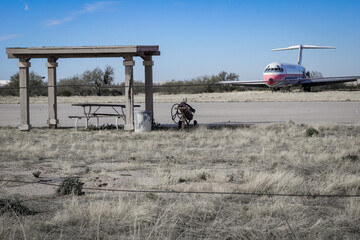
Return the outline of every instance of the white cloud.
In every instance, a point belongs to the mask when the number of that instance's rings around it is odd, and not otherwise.
[[[46,28],[47,27],[57,25],[73,20],[74,18],[73,16],[69,16],[62,19],[52,20],[47,20],[47,23],[45,23]]]
[[[83,10],[81,11],[85,13],[86,12],[91,12],[95,11],[99,9],[108,2],[95,2],[97,3],[89,4],[85,4],[85,6]]]
[[[13,39],[21,35],[17,34],[7,34],[9,35],[4,35],[0,36],[0,41],[4,41]]]
[[[65,18],[61,19],[57,19],[47,20],[45,24],[46,27],[57,25],[74,20],[77,17],[83,14],[84,14],[97,11],[108,7],[111,5],[115,4],[118,2],[108,1],[100,1],[102,2],[97,2],[90,4],[85,4],[85,6],[81,10],[73,12],[69,14]]]

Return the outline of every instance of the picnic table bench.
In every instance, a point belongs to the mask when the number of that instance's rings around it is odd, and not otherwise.
[[[121,117],[125,122],[125,117],[124,108],[126,108],[126,104],[122,104],[100,103],[75,103],[77,104],[72,104],[72,106],[79,106],[83,108],[83,115],[75,115],[67,116],[71,119],[75,119],[75,127],[77,130],[77,125],[79,120],[84,119],[86,120],[86,123],[85,128],[88,128],[88,123],[91,118],[95,118],[97,119],[96,126],[99,126],[99,118],[108,117],[115,117],[115,125],[118,130],[118,121]],[[102,108],[106,108],[111,110],[112,108],[112,112],[100,112],[98,111]],[[134,105],[134,107],[140,107],[140,105]]]

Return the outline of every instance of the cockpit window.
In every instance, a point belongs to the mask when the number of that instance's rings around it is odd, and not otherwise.
[[[283,72],[284,70],[284,69],[277,65],[276,67],[272,67],[268,66],[265,70],[265,72]]]

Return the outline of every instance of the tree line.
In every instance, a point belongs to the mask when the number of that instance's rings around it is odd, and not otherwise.
[[[83,74],[61,79],[57,83],[57,96],[80,96],[99,95],[97,96],[122,95],[125,93],[125,83],[118,84],[114,84],[114,69],[110,66],[106,66],[104,70],[103,70],[98,67],[92,70],[86,70]],[[223,71],[218,74],[209,76],[207,75],[184,81],[173,80],[163,83],[154,83],[153,88],[155,93],[171,94],[188,93],[224,92],[237,90],[241,91],[243,87],[239,87],[227,85],[213,85],[221,81],[239,80],[239,76],[234,73],[228,73]],[[30,91],[30,96],[47,96],[47,83],[42,80],[45,78],[33,72],[30,72],[29,79]],[[1,88],[0,89],[0,94],[3,96],[19,96],[19,72],[11,76],[9,84]],[[145,82],[134,81],[134,94],[145,93]]]
[[[86,71],[82,74],[73,76],[68,78],[60,79],[57,84],[57,96],[87,96],[91,95],[106,96],[113,95],[111,96],[123,95],[125,92],[125,83],[118,84],[114,84],[114,69],[110,66],[106,66],[104,70],[97,67],[95,69]],[[174,80],[162,83],[153,83],[153,89],[155,93],[168,94],[176,94],[185,93],[192,94],[201,93],[224,92],[252,90],[254,88],[232,85],[228,85],[216,84],[221,81],[229,81],[238,80],[239,76],[235,73],[228,73],[223,71],[216,75],[206,75],[184,81]],[[33,72],[29,73],[30,96],[47,96],[47,83],[42,80],[45,78]],[[0,88],[0,95],[5,96],[19,96],[19,72],[11,76],[9,84]],[[346,86],[343,84],[335,84],[337,85],[325,86],[320,87],[321,90],[326,90],[351,89],[356,90],[360,89],[360,85],[354,86]],[[134,94],[145,93],[145,86],[144,82],[134,81]],[[318,77],[323,75],[320,72],[312,71],[310,77]]]
[[[80,75],[76,75],[72,77],[61,79],[57,82],[57,96],[72,96],[103,95],[110,95],[110,90],[103,87],[109,86],[113,86],[114,78],[114,69],[110,66],[106,66],[104,70],[97,67],[93,70],[88,70]],[[30,96],[47,96],[47,83],[43,81],[44,77],[41,76],[32,71],[29,74],[29,92]],[[9,84],[0,88],[0,94],[4,96],[19,96],[19,73],[15,73],[10,79]],[[115,95],[121,95],[121,92],[114,90]]]

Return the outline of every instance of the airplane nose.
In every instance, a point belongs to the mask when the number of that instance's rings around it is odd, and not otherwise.
[[[273,85],[278,84],[280,83],[278,82],[280,82],[284,79],[286,75],[284,74],[273,73],[269,74],[270,73],[264,73],[263,78],[265,82],[269,85],[275,86]]]

